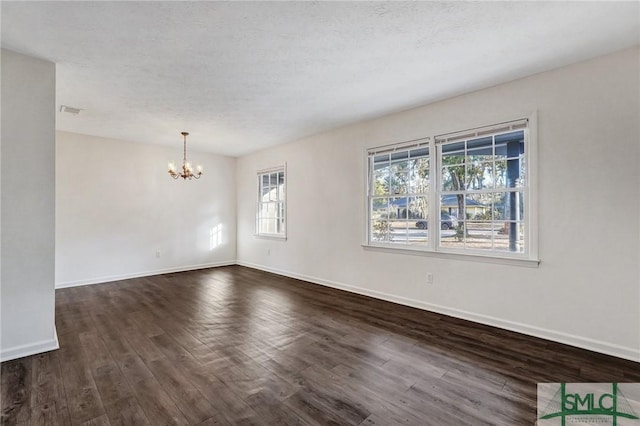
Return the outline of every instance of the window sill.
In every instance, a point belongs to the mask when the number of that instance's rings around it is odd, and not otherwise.
[[[253,236],[257,238],[273,240],[278,240],[283,241],[287,240],[286,234],[285,236],[274,234],[254,234]]]
[[[440,251],[431,251],[407,247],[366,244],[361,245],[366,250],[411,255],[432,257],[445,259],[480,262],[483,263],[502,264],[504,265],[537,268],[540,263],[540,259],[513,258],[501,257],[467,253],[466,254]]]

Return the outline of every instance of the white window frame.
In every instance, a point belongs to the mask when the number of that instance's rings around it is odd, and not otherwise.
[[[281,166],[261,170],[257,171],[256,188],[256,193],[255,236],[263,238],[286,239],[287,237],[287,178],[288,180],[286,163]],[[276,202],[279,206],[280,213],[282,218],[281,232],[261,232],[260,222],[265,218],[261,215],[263,211],[262,205]],[[269,175],[273,173],[280,173],[281,171],[284,176],[283,190],[281,199],[280,191],[276,190],[276,200],[265,201],[261,198],[263,186],[263,176]],[[277,221],[278,215],[275,216]]]
[[[414,197],[419,198],[426,198],[424,192],[410,192],[395,195],[391,194],[379,195],[374,194],[374,188],[372,184],[374,177],[374,157],[382,155],[389,155],[393,156],[394,154],[407,152],[407,160],[410,160],[409,153],[414,150],[420,150],[423,148],[430,149],[430,138],[425,138],[398,144],[388,145],[368,150],[367,158],[368,164],[368,188],[367,207],[368,215],[367,234],[368,242],[375,246],[376,242],[371,240],[371,232],[370,227],[372,220],[371,213],[373,209],[373,201],[377,198],[406,198],[407,200]],[[391,241],[379,243],[380,245],[401,246],[405,246],[405,244],[400,244]],[[425,157],[429,159],[429,168],[431,171],[431,150],[427,156]],[[391,159],[390,163],[400,161]],[[429,182],[431,182],[431,173],[429,176]],[[411,158],[425,158],[423,156]]]
[[[376,147],[365,150],[366,158],[366,221],[365,228],[366,236],[363,248],[398,253],[405,252],[446,258],[478,261],[492,263],[501,263],[535,267],[539,264],[538,253],[537,177],[537,116],[535,112],[527,116],[501,122],[492,125],[476,127],[465,131],[442,133],[422,139],[429,141],[430,180],[428,229],[435,231],[429,233],[428,242],[423,245],[374,241],[371,232],[373,165],[372,154],[387,149],[402,149],[415,141],[401,143]],[[524,201],[525,215],[524,226],[525,237],[523,253],[504,251],[488,250],[457,249],[440,246],[440,206],[441,184],[440,180],[442,167],[441,144],[443,139],[451,140],[455,138],[460,139],[474,133],[482,133],[494,134],[511,125],[517,126],[526,123],[524,128],[525,138],[524,160],[526,164],[525,175],[525,183],[522,188],[525,197]],[[493,192],[503,192],[501,189]]]

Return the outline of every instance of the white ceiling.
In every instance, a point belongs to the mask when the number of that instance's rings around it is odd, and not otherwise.
[[[57,103],[83,109],[78,117],[57,112],[57,129],[133,141],[181,147],[181,130],[190,131],[189,146],[194,149],[237,156],[329,129],[472,91],[640,44],[640,2],[142,2],[2,2],[2,47],[57,63]]]

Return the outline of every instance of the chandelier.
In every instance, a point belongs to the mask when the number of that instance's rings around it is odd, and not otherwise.
[[[186,137],[190,134],[187,132],[180,132],[183,136],[184,140],[184,145],[182,169],[181,172],[176,171],[175,163],[171,162],[168,165],[168,172],[172,178],[176,179],[180,178],[192,180],[193,178],[198,179],[201,177],[203,168],[200,164],[196,168],[196,173],[194,173],[191,164],[187,161],[186,146]]]

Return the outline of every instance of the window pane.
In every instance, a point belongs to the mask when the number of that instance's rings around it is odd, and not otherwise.
[[[464,189],[465,175],[465,169],[464,165],[458,165],[460,166],[444,167],[442,169],[441,181],[442,183],[442,190],[447,191],[454,191]]]
[[[389,224],[388,220],[384,219],[379,219],[377,220],[372,220],[370,227],[371,233],[370,237],[372,241],[376,242],[389,241],[389,227],[388,229]]]
[[[492,250],[493,231],[493,227],[491,223],[468,221],[466,224],[466,230],[465,243],[467,249],[480,250]]]
[[[505,143],[496,143],[495,148],[495,155],[496,159],[506,159],[507,157],[507,147]]]
[[[459,222],[458,227],[453,229],[443,230],[440,231],[440,241],[439,245],[444,248],[453,249],[451,248],[460,249],[464,249],[464,241],[460,227],[464,226],[463,222]]]
[[[520,177],[519,182],[515,185],[518,187],[524,187],[526,184],[525,179],[526,181],[526,167],[525,158],[526,157],[522,156],[520,162]]]
[[[278,190],[277,186],[271,186],[273,187],[269,187],[269,197],[270,201],[277,201],[278,199]]]
[[[465,219],[459,213],[464,211],[464,195],[460,194],[448,194],[440,197],[440,210],[445,213],[455,216],[459,220]]]
[[[494,174],[494,166],[492,162],[475,162],[467,165],[467,189],[477,190],[493,188]]]
[[[505,147],[500,149],[500,155],[504,157],[505,153],[507,158],[517,158],[521,156],[524,152],[524,131],[517,131],[504,134],[496,135],[495,137],[496,145],[500,145]]]
[[[381,219],[385,219],[385,220],[389,218],[389,214],[388,199],[386,198],[373,198],[372,203],[371,218],[375,220]]]
[[[495,235],[495,250],[516,253],[520,253],[524,252],[525,241],[524,236],[524,224],[521,222],[505,222],[500,224],[501,225]]]
[[[276,172],[270,174],[270,185],[275,187],[276,186],[278,185],[278,173]]]
[[[374,198],[372,201],[371,213],[370,236],[373,241],[389,241],[389,205],[388,198]]]
[[[428,214],[428,197],[413,197],[409,199],[409,204],[408,219],[426,219]]]
[[[467,162],[476,161],[488,161],[492,159],[493,155],[493,137],[486,137],[479,139],[471,140],[467,142]]]
[[[278,194],[278,200],[284,200],[285,198],[285,193],[284,195],[285,187],[284,183],[280,183],[277,190]]]
[[[259,233],[270,234],[277,234],[276,219],[261,219],[259,223],[260,223]]]
[[[269,218],[276,218],[277,214],[277,203],[274,203],[271,202],[267,203],[262,203],[260,206],[260,217],[264,219]]]
[[[455,142],[457,143],[443,144],[442,147],[442,164],[446,166],[451,165],[460,164],[464,163],[465,155],[465,146],[464,142]]]
[[[391,154],[390,153],[390,157],[391,161],[404,159],[408,158],[408,151],[399,151]]]
[[[424,194],[428,192],[429,188],[429,158],[422,158],[418,159],[410,160],[410,192],[416,194]]]
[[[508,193],[494,193],[493,220],[503,221],[508,220],[509,216],[509,204],[508,206],[509,200]]]
[[[409,242],[408,225],[407,220],[400,220],[396,219],[389,222],[390,237],[390,241],[394,243],[405,243],[405,244]]]
[[[445,212],[440,212],[440,221],[439,226],[442,231],[453,230],[457,229],[460,225],[456,216]]]
[[[415,220],[416,219],[407,221],[407,243],[414,245],[426,245],[428,238],[428,232],[426,224],[426,219],[421,219]]]
[[[507,160],[498,160],[494,163],[495,181],[495,188],[505,188],[507,183]]]
[[[491,206],[493,197],[493,194],[489,193],[477,193],[473,194],[468,194],[465,200],[465,212],[467,217],[476,221],[488,221],[492,220]]]
[[[421,148],[414,149],[410,151],[410,157],[413,158],[425,157],[428,156],[429,152],[429,148],[427,147],[419,147]]]
[[[407,219],[408,211],[408,200],[405,196],[401,198],[392,198],[390,204],[390,219]]]
[[[389,216],[390,220],[389,223],[390,241],[397,243],[408,243],[408,237],[407,232],[408,224],[407,220],[409,216],[409,198],[405,197],[395,197],[390,200]]]
[[[261,197],[260,201],[269,201],[270,193],[270,188],[268,187],[262,187],[261,190]]]
[[[507,187],[512,188],[522,186],[521,171],[520,158],[510,159],[506,160],[506,179]]]
[[[387,162],[389,162],[389,156],[388,154],[384,154],[382,155],[378,155],[374,157],[374,163]]]
[[[262,175],[261,184],[264,187],[269,185],[269,175]]]
[[[483,202],[486,208],[483,213],[483,220],[495,220],[499,218],[502,213],[500,212],[504,210],[504,206],[506,193],[500,192],[490,193],[483,194]]]
[[[493,195],[494,199],[494,220],[498,220],[502,221],[509,220],[516,220],[514,221],[524,220],[524,192],[505,192],[503,193],[496,193]]]
[[[379,164],[374,164],[373,189],[373,195],[389,195],[389,163],[381,163]]]
[[[391,163],[390,170],[391,190],[393,194],[407,194],[409,191],[409,165],[408,161],[400,161]]]

